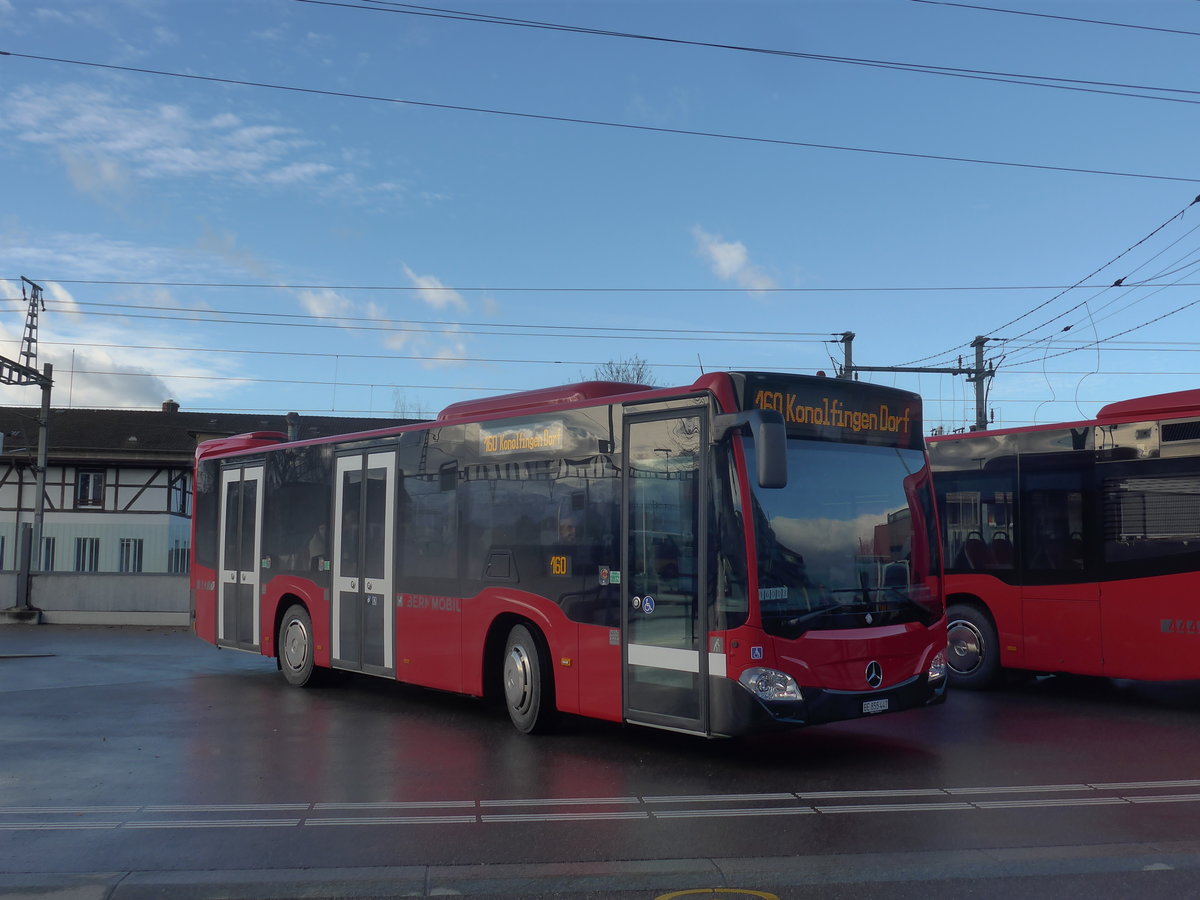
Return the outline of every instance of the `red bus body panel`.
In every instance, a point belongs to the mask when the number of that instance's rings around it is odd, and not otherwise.
[[[878,662],[883,668],[883,688],[894,686],[920,675],[928,669],[935,655],[945,649],[944,629],[911,624],[861,629],[849,633],[837,630],[809,632],[794,641],[771,639],[777,667],[793,676],[802,687],[811,686],[833,691],[862,691],[865,683],[864,672],[869,663]]]
[[[192,627],[194,634],[201,639],[213,644],[217,643],[217,593],[216,589],[217,573],[212,569],[193,563],[190,574],[191,584],[191,605]],[[196,539],[193,534],[193,546]]]
[[[1088,490],[1096,494],[1086,512],[1095,531],[1086,570],[1062,579],[1074,583],[1038,584],[1041,573],[1016,566],[1001,577],[986,573],[987,562],[975,564],[980,571],[948,571],[943,581],[946,604],[965,603],[984,608],[996,625],[1000,666],[1028,671],[1157,681],[1200,680],[1200,571],[1180,571],[1195,563],[1149,552],[1145,557],[1121,557],[1119,548],[1127,541],[1172,538],[1177,545],[1200,547],[1195,535],[1197,514],[1188,512],[1189,489],[1183,488],[1170,498],[1180,511],[1169,528],[1145,525],[1143,531],[1121,525],[1124,509],[1108,490],[1108,479],[1141,481],[1148,485],[1163,477],[1153,464],[1171,462],[1184,466],[1169,473],[1173,478],[1200,478],[1200,388],[1115,402],[1104,406],[1093,420],[977,431],[959,435],[940,435],[928,439],[936,481],[966,476],[977,463],[981,473],[1002,457],[1013,464],[1013,485],[1021,485],[1029,459],[1049,459],[1047,437],[1057,430],[1078,439],[1080,444],[1055,448],[1090,453]],[[964,466],[966,454],[938,453],[938,447],[975,439],[1018,442],[993,456],[980,456]],[[1014,524],[1029,528],[1019,504],[1028,502],[1023,486],[1010,488],[1018,503]],[[1028,554],[1037,549],[1039,540],[1027,533],[1023,544]],[[1129,558],[1145,571],[1128,576]],[[1168,427],[1189,432],[1168,438]],[[999,490],[994,482],[978,489],[984,492]],[[1121,467],[1114,476],[1104,467]]]
[[[1122,677],[1150,680],[1180,680],[1200,678],[1200,587],[1197,575],[1189,573],[1126,581],[1107,582],[1099,586],[1103,644],[1105,649],[1106,672],[1120,672]],[[1144,599],[1149,596],[1156,598],[1153,610],[1147,610]]]

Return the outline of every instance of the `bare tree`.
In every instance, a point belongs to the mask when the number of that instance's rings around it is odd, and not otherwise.
[[[430,418],[421,408],[421,401],[411,399],[406,392],[399,389],[393,389],[392,395],[393,401],[393,414],[399,418],[408,418],[416,420]]]
[[[594,368],[594,380],[613,381],[656,386],[657,381],[648,362],[635,355],[630,358],[619,360],[611,360]]]

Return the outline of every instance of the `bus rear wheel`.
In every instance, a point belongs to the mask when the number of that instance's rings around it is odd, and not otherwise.
[[[311,685],[316,681],[316,672],[314,662],[314,646],[311,619],[306,609],[298,604],[293,604],[285,613],[280,625],[277,645],[278,649],[280,667],[288,683],[300,687]]]
[[[508,634],[503,660],[502,673],[503,693],[510,718],[517,729],[524,733],[546,732],[553,726],[555,715],[553,688],[545,655],[530,629],[524,625],[515,625]]]
[[[987,614],[972,605],[956,604],[948,608],[948,644],[947,657],[951,683],[960,688],[985,689],[996,686],[1000,682],[1001,669],[998,656],[998,640],[995,628]]]

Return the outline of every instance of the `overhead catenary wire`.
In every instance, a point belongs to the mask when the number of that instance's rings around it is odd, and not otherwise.
[[[1039,329],[1044,328],[1064,318],[1071,313],[1076,311],[1097,299],[1105,293],[1119,290],[1119,296],[1127,296],[1133,293],[1137,288],[1145,288],[1149,283],[1172,273],[1168,271],[1158,271],[1143,283],[1127,284],[1128,276],[1117,279],[1096,297],[1085,298],[1066,310],[1036,326],[1023,332],[1008,340],[1019,340],[1026,337]],[[1147,266],[1160,256],[1189,236],[1200,230],[1200,223],[1150,257],[1132,270],[1131,274],[1136,273]],[[1127,309],[1131,306],[1143,301],[1149,297],[1158,293],[1162,289],[1156,283],[1154,291],[1142,291],[1140,297],[1121,309]],[[1198,252],[1199,248],[1193,248],[1182,257],[1167,265],[1172,266],[1176,265],[1186,258]],[[1200,264],[1200,260],[1193,260],[1192,262],[1174,271],[1184,271],[1195,268]],[[1117,302],[1120,297],[1116,297],[1101,306],[1097,311],[1098,312]],[[1063,329],[1067,330],[1080,322],[1080,319]],[[1010,322],[1003,326],[999,330],[1006,328],[1014,322]],[[1178,280],[1182,281],[1183,275]]]
[[[455,336],[461,335],[501,337],[549,337],[561,339],[624,340],[650,340],[657,341],[735,343],[825,343],[829,338],[761,336],[770,332],[742,333],[736,337],[716,336],[727,332],[708,332],[688,335],[672,334],[598,334],[593,330],[586,330],[582,333],[567,333],[573,326],[557,326],[563,330],[551,333],[546,332],[480,331],[451,327],[437,333]],[[130,319],[140,319],[176,322],[200,322],[216,325],[250,325],[274,328],[331,329],[353,331],[431,334],[430,328],[394,326],[379,323],[367,325],[349,324],[337,316],[318,317],[324,320],[319,322],[269,321],[184,315],[180,316],[161,314],[122,312],[105,312],[93,310],[77,310],[75,315]],[[243,312],[239,315],[264,316],[272,314]]]
[[[972,157],[923,153],[812,142],[693,129],[683,129],[550,114],[434,102],[232,78],[113,64],[0,50],[0,56],[107,70],[273,90],[320,96],[507,117],[529,120],[629,130],[636,132],[666,134],[756,144],[902,158],[1086,175],[1200,184],[1200,177],[1179,176],[998,160]]]
[[[335,283],[294,283],[89,279],[55,278],[42,276],[40,282],[62,285],[213,288],[219,289],[320,290],[343,291],[430,293],[628,293],[803,294],[807,293],[888,292],[910,293],[1000,291],[1006,292],[1076,289],[1106,291],[1111,285],[913,285],[790,287],[771,286],[754,288],[711,286],[630,286],[566,285],[534,286],[494,285],[488,286],[436,285],[432,286]],[[1200,287],[1200,282],[1182,282],[1162,286],[1179,287]],[[8,297],[0,301],[22,302],[21,297]],[[2,280],[17,282],[19,277],[9,277]]]
[[[510,331],[495,331],[496,334],[510,336],[536,336],[544,331],[549,336],[579,336],[559,334],[564,331],[585,331],[588,336],[594,336],[597,331],[618,332],[623,336],[646,334],[654,336],[677,334],[690,335],[715,335],[743,337],[759,337],[769,334],[778,338],[793,337],[807,337],[828,340],[826,332],[742,331],[723,329],[699,329],[574,325],[549,325],[537,324],[408,319],[330,314],[259,312],[247,310],[232,310],[190,307],[170,307],[82,301],[75,300],[75,307],[99,307],[132,310],[150,310],[174,313],[201,313],[215,315],[245,315],[270,319],[299,319],[330,323],[336,327],[343,327],[343,322],[369,322],[388,330],[385,326],[402,324],[448,328],[462,334],[489,334],[493,332],[468,332],[460,330],[465,327],[483,327],[497,329],[530,329],[533,334],[520,334]],[[285,324],[289,323],[264,322],[263,324]]]
[[[423,361],[430,360],[427,354],[380,353],[376,354],[325,352],[291,350],[271,350],[223,347],[185,347],[162,345],[140,345],[69,341],[44,340],[38,341],[41,346],[85,347],[101,349],[130,350],[148,350],[164,352],[182,352],[206,354],[236,354],[336,359]],[[445,363],[473,363],[478,362],[494,364],[600,366],[609,361],[564,360],[541,358],[506,358],[467,356],[441,356],[435,361]],[[654,368],[696,368],[695,363],[654,363]],[[723,368],[738,369],[737,365]]]
[[[994,335],[1006,329],[1046,307],[1070,291],[1082,287],[1088,281],[1152,238],[1177,219],[1181,219],[1189,208],[1200,201],[1200,194],[1188,204],[1147,234],[1071,286],[1064,288],[1058,293],[1005,323],[988,331],[987,335]],[[939,359],[966,349],[971,344],[963,343],[947,350],[901,364],[908,367],[932,360]],[[1017,337],[1023,337],[1041,325]],[[1112,285],[1105,285],[1103,289],[1107,290]]]
[[[1162,27],[1100,20],[1029,11],[993,7],[946,0],[910,0],[914,2],[945,7],[956,7],[964,9],[1033,17],[1069,22],[1173,34],[1185,36],[1200,37],[1200,32]]]
[[[1154,318],[1095,341],[1086,343],[1082,346],[1047,355],[1044,359],[1050,359],[1087,349],[1114,338],[1126,335],[1168,318],[1200,304],[1200,297],[1184,305],[1164,313]]]
[[[1166,269],[1159,270],[1143,281],[1130,283],[1129,278],[1200,229],[1198,224],[1131,270],[1128,275],[1116,280],[1104,291],[1094,297],[1086,298],[1049,320],[1010,339],[1005,338],[1005,347],[1010,349],[1015,341],[1022,340],[1041,328],[1047,327],[1081,308],[1087,309],[1086,316],[1077,318],[1052,334],[1033,342],[1033,346],[1044,345],[1086,321],[1094,328],[1099,324],[1161,293],[1162,288],[1147,289],[1146,285],[1170,274],[1176,274],[1200,267],[1200,247],[1191,248],[1175,260],[1165,263]],[[1112,291],[1116,295],[1093,310],[1090,304]],[[1123,300],[1132,297],[1130,301],[1104,315],[1098,315]],[[1020,357],[1008,364],[1020,363]],[[1178,280],[1182,281],[1187,275],[1180,275]],[[1186,264],[1180,265],[1184,260],[1189,260]]]
[[[97,370],[93,369],[70,369],[71,374],[113,378],[149,378],[219,382],[223,381],[262,384],[288,384],[302,386],[321,386],[335,388],[378,388],[412,390],[453,390],[477,392],[502,393],[518,392],[524,388],[470,385],[406,384],[385,382],[331,381],[296,378],[265,378],[254,376],[222,375],[207,375],[188,373],[163,373]],[[1069,402],[1031,398],[1015,398],[1004,402],[1018,404],[1057,402]],[[928,403],[964,399],[957,395],[952,398],[924,395],[923,400]],[[1090,403],[1109,403],[1112,399],[1092,399],[1080,401]]]
[[[1102,94],[1138,99],[1159,100],[1197,104],[1200,100],[1126,92],[1132,90],[1184,95],[1200,95],[1200,91],[1183,88],[1172,88],[1051,76],[862,58],[707,41],[694,40],[510,17],[379,0],[356,3],[345,0],[292,0],[298,3],[331,8],[434,18],[457,21],[667,44],[884,69],[922,74],[1006,83],[1024,86]]]
[[[182,346],[154,344],[121,344],[75,341],[59,341],[42,339],[39,346],[83,347],[96,349],[193,353],[210,355],[218,354],[255,355],[358,360],[428,360],[428,356],[417,354],[378,353],[374,354],[293,350],[268,350],[251,348]],[[437,358],[441,362],[487,363],[491,364],[600,366],[611,360],[578,360],[538,358],[507,358],[476,356],[447,356]],[[1129,342],[1134,346],[1107,346],[1105,352],[1146,353],[1183,353],[1194,354],[1200,347],[1200,342],[1138,342]],[[697,369],[697,363],[653,362],[653,368]],[[727,363],[707,365],[708,369],[723,370],[753,369],[753,364]],[[1136,376],[1162,374],[1154,371],[1130,371],[1113,371],[1107,374]],[[783,367],[781,371],[806,371],[814,367]],[[1051,374],[1073,375],[1083,373],[1072,371],[1051,372]],[[1172,372],[1177,375],[1200,375],[1200,372]],[[1021,373],[1020,368],[1006,367],[1006,371]],[[1038,344],[1029,347],[1040,349],[1042,345]],[[18,340],[11,340],[12,345],[18,345]],[[1081,341],[1079,349],[1086,349]]]

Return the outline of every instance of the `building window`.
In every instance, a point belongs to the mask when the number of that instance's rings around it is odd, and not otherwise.
[[[86,507],[103,508],[104,502],[105,472],[101,470],[81,470],[77,474],[76,507]]]
[[[0,536],[0,569],[5,569],[5,564],[4,566],[6,547],[6,536]]]
[[[42,551],[40,567],[40,571],[45,572],[51,572],[55,569],[56,537],[44,537],[42,544]]]
[[[123,573],[142,572],[143,539],[127,538],[121,538],[119,548],[119,571]]]
[[[78,537],[75,542],[75,561],[74,570],[78,572],[93,572],[98,571],[100,540],[96,537]]]
[[[167,571],[171,574],[187,574],[190,568],[189,561],[189,547],[185,545],[180,546],[180,542],[176,541],[174,547],[168,551],[168,566]]]
[[[168,512],[178,514],[185,515],[189,514],[189,492],[188,488],[189,478],[186,473],[180,473],[170,481],[168,492]]]

